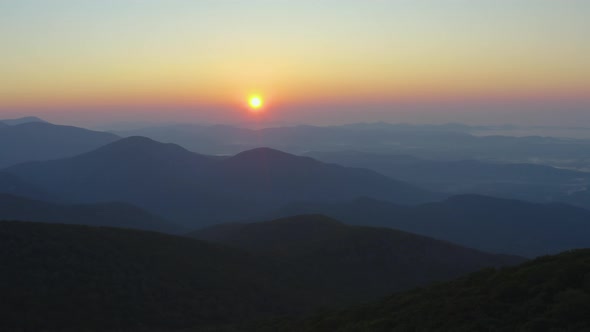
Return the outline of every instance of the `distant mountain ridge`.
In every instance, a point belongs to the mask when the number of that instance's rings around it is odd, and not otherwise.
[[[585,172],[528,163],[511,163],[505,164],[472,160],[459,160],[447,161],[422,159],[407,155],[399,155],[381,154],[352,151],[327,151],[323,152],[309,152],[304,155],[326,162],[331,162],[350,167],[359,167],[373,170],[388,176],[394,176],[398,179],[419,185],[434,191],[445,192],[456,195],[470,193],[541,202],[559,201],[590,208],[590,199],[582,197],[584,192],[590,188],[590,172]]]
[[[48,123],[48,122],[38,117],[34,116],[27,116],[25,117],[18,118],[12,119],[0,119],[0,123],[8,125],[17,125],[26,123],[35,122]]]
[[[437,199],[441,196],[367,170],[350,168],[320,162],[307,157],[301,157],[266,148],[261,148],[243,152],[233,157],[219,158],[197,154],[173,144],[167,144],[140,137],[131,137],[116,141],[90,152],[66,159],[27,163],[5,169],[5,171],[25,179],[30,183],[69,202],[86,202],[119,201],[133,204],[169,219],[193,227],[226,221],[249,218],[262,215],[286,203],[303,199],[326,200],[350,199],[360,196],[368,196],[411,204]]]
[[[36,222],[40,222],[87,225],[92,226],[105,226],[149,230],[172,233],[183,231],[180,227],[151,214],[132,205],[121,203],[108,203],[77,205],[63,205],[46,202],[5,194],[0,194],[0,220],[23,220]]]
[[[55,196],[51,196],[50,194],[27,182],[15,175],[7,172],[0,171],[0,194],[8,194],[18,196],[26,197],[34,199],[45,200],[54,200],[57,198]]]
[[[179,144],[191,150],[209,154],[233,154],[258,147],[265,146],[296,154],[301,154],[311,151],[323,151],[354,150],[374,153],[395,154],[408,154],[417,157],[444,161],[470,159],[492,161],[504,163],[525,163],[535,160],[540,163],[562,166],[588,168],[587,156],[590,152],[590,140],[532,136],[524,137],[502,136],[476,136],[470,133],[483,128],[457,124],[435,125],[421,125],[382,123],[358,123],[347,125],[322,127],[310,125],[271,127],[259,129],[251,129],[220,125],[211,126],[186,124],[163,126],[116,132],[122,136],[145,136],[160,141]]]
[[[529,257],[561,252],[565,250],[590,247],[590,211],[580,208],[559,203],[543,204],[475,195],[458,195],[442,201],[413,206],[404,206],[394,203],[367,198],[338,203],[304,202],[291,204],[278,211],[276,217],[308,213],[321,213],[351,224],[388,227],[448,241],[483,251],[519,255]]]
[[[356,146],[364,146],[375,144],[380,147],[385,143],[387,145],[389,140],[410,135],[415,138],[414,132],[420,137],[427,137],[433,134],[445,137],[467,137],[469,128],[463,125],[420,125],[380,123],[360,123],[337,126],[324,126],[304,125],[269,127],[258,129],[243,128],[229,125],[221,125],[177,124],[158,126],[114,132],[122,137],[137,136],[145,136],[159,141],[179,144],[191,150],[214,154],[233,154],[263,146],[269,147],[292,153],[299,153],[324,147],[345,146],[349,144]]]
[[[38,121],[26,122],[12,125],[0,126],[0,168],[31,161],[39,161],[69,157],[92,150],[109,143],[116,141],[119,137],[113,134],[88,130],[76,127],[50,124],[50,123]]]

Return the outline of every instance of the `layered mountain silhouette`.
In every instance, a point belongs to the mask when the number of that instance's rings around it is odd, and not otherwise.
[[[105,203],[78,205],[63,205],[46,202],[5,194],[0,194],[0,220],[22,220],[40,222],[89,225],[94,226],[105,226],[140,229],[174,233],[175,232],[180,232],[182,228],[162,219],[134,206],[123,203]]]
[[[304,275],[320,280],[325,291],[361,298],[370,298],[391,292],[427,284],[431,282],[449,279],[484,267],[505,265],[523,262],[522,258],[511,256],[493,255],[425,237],[390,229],[346,225],[335,220],[321,215],[302,215],[272,221],[242,224],[223,224],[191,233],[192,237],[247,250],[256,254],[263,254],[296,262],[293,268],[302,270]]]
[[[488,254],[401,232],[347,226],[321,216],[309,216],[247,226],[249,235],[258,240],[267,239],[272,243],[268,248],[244,249],[233,248],[189,238],[151,232],[101,227],[27,222],[0,222],[0,260],[3,269],[0,275],[0,317],[3,330],[91,331],[167,331],[193,329],[222,332],[227,324],[282,315],[307,313],[324,306],[339,306],[377,295],[379,289],[406,289],[411,285],[446,279],[461,272],[476,270],[483,266],[493,266],[514,263],[518,258]],[[267,236],[281,236],[285,241],[273,240]],[[307,235],[313,240],[306,245]]]
[[[541,204],[475,195],[463,195],[452,197],[444,201],[424,204],[412,207],[404,206],[388,202],[365,198],[339,203],[296,203],[282,209],[277,215],[289,215],[309,213],[322,213],[351,224],[378,226],[384,226],[433,237],[484,251],[520,255],[530,257],[559,252],[570,249],[590,247],[590,211],[560,203]]]
[[[590,176],[584,172],[516,162],[539,162],[583,169],[587,164],[590,141],[534,137],[473,137],[470,127],[461,125],[421,126],[380,123],[326,127],[302,126],[254,130],[224,126],[180,126],[140,129],[164,142],[181,142],[185,147],[137,136],[122,138],[113,134],[50,124],[36,117],[0,121],[0,221],[0,240],[0,329],[10,331],[301,331],[367,331],[588,330],[590,252],[583,250],[538,259],[517,267],[510,267],[532,257],[590,246],[590,210],[550,201],[565,201],[584,206],[590,202]],[[310,318],[301,318],[317,309],[323,310]],[[378,297],[397,292],[376,303]],[[480,193],[510,198],[492,198]],[[299,156],[284,152],[307,153]]]
[[[380,301],[350,309],[319,314],[307,319],[278,320],[273,323],[259,324],[243,331],[268,332],[272,331],[303,332],[337,331],[349,332],[356,331],[377,332],[404,331],[590,331],[590,287],[587,282],[590,271],[590,249],[568,252],[554,256],[540,258],[517,267],[498,270],[488,269],[454,281],[391,296]]]
[[[583,162],[590,152],[590,140],[579,140],[534,136],[523,137],[501,136],[476,136],[469,133],[477,128],[459,124],[431,125],[389,124],[391,123],[363,123],[325,127],[306,125],[257,129],[257,130],[218,125],[210,126],[183,124],[139,129],[117,133],[122,136],[145,136],[160,141],[176,143],[192,150],[212,154],[231,154],[261,146],[266,146],[292,153],[300,154],[310,151],[354,150],[374,153],[407,154],[423,158],[439,160],[462,160],[466,159],[489,160],[500,162],[518,162],[525,163],[534,160],[542,163],[564,165],[573,165],[579,161]]]
[[[165,235],[158,233],[109,228],[24,222],[0,222],[0,260],[2,267],[0,278],[0,319],[4,331],[134,331],[179,330],[190,327],[197,328],[209,325],[222,325],[247,319],[309,310],[322,304],[322,294],[311,293],[312,285],[301,285],[298,280],[288,269],[277,262],[193,239]]]
[[[103,145],[113,142],[119,139],[116,135],[109,133],[93,131],[76,127],[50,124],[50,123],[39,121],[17,121],[12,125],[0,126],[0,167],[4,167],[24,162],[42,160],[47,160],[68,157],[72,156],[95,149]]]
[[[242,128],[226,125],[213,125],[177,124],[144,128],[115,132],[121,136],[145,136],[159,141],[176,143],[192,150],[210,153],[218,153],[233,154],[237,152],[262,146],[266,146],[290,152],[297,153],[313,150],[352,148],[359,147],[367,148],[371,151],[375,149],[406,149],[407,143],[426,145],[443,141],[449,143],[472,138],[467,133],[469,127],[458,125],[424,125],[390,124],[382,122],[378,123],[362,123],[338,126],[331,126],[325,127],[309,125],[286,126],[255,129]]]
[[[350,167],[360,167],[376,171],[387,176],[394,176],[398,179],[410,182],[435,191],[446,192],[453,194],[473,193],[541,202],[560,201],[585,207],[590,207],[590,199],[585,199],[579,195],[590,187],[590,173],[535,164],[517,163],[502,164],[475,160],[443,161],[422,159],[407,155],[395,155],[348,151],[330,151],[326,152],[312,152],[304,154],[325,162],[331,162]]]
[[[49,194],[40,189],[33,185],[25,181],[19,177],[13,174],[5,172],[0,171],[0,193],[26,197],[37,199],[46,199],[48,200],[52,198]]]
[[[368,170],[348,168],[332,164],[326,164],[310,158],[296,156],[272,149],[266,148],[257,148],[236,155],[220,162],[216,173],[233,186],[219,186],[233,192],[239,192],[244,195],[254,195],[266,200],[277,201],[277,195],[283,200],[292,200],[302,196],[311,199],[324,199],[337,200],[350,195],[357,195],[364,192],[368,196],[385,198],[402,203],[415,203],[440,197],[434,194],[429,193],[409,184],[389,178]]]
[[[47,123],[48,122],[38,117],[32,116],[27,116],[25,117],[18,118],[12,119],[2,119],[0,120],[0,124],[9,125],[17,125],[26,123],[35,122]]]
[[[322,163],[307,157],[301,157],[266,148],[261,148],[243,152],[232,157],[222,158],[196,154],[173,144],[165,144],[141,137],[130,137],[107,145],[95,150],[75,157],[51,161],[26,163],[9,168],[5,171],[25,179],[34,185],[70,202],[85,202],[118,201],[134,204],[171,220],[180,222],[193,227],[225,221],[238,220],[258,216],[289,202],[306,199],[317,200],[342,200],[362,196],[372,197],[410,204],[436,199],[441,197],[400,181],[393,180],[372,171]]]

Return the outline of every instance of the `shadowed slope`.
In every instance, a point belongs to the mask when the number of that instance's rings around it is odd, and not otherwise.
[[[588,281],[590,274],[590,250],[579,250],[554,256],[540,258],[517,267],[498,270],[488,269],[454,281],[392,296],[381,301],[364,306],[336,312],[320,314],[310,319],[302,321],[290,320],[257,326],[251,331],[282,331],[313,332],[328,331],[357,332],[423,331],[590,331],[590,285]]]
[[[430,203],[412,207],[401,206],[397,204],[365,198],[348,202],[334,203],[299,203],[288,206],[280,211],[278,215],[289,215],[305,213],[322,213],[352,224],[389,227],[445,240],[486,251],[520,255],[532,257],[577,248],[590,247],[590,211],[563,204],[541,204],[475,195],[454,196],[442,202]]]
[[[519,263],[524,259],[511,256],[494,255],[421,236],[384,228],[349,226],[327,217],[319,215],[303,215],[271,221],[247,224],[234,224],[220,225],[191,233],[191,237],[248,250],[254,253],[283,258],[297,263],[304,275],[312,275],[323,281],[323,288],[332,292],[357,298],[370,298],[384,293],[406,289],[436,281],[445,280],[486,267]]]
[[[44,122],[27,122],[21,124],[0,127],[0,167],[4,167],[24,162],[42,160],[46,160],[69,157],[95,149],[99,147],[117,140],[119,137],[113,134],[104,132],[93,131],[76,127],[68,126],[56,125]]]
[[[256,317],[305,311],[322,304],[325,297],[303,286],[288,269],[273,261],[230,249],[192,239],[149,232],[108,228],[23,222],[0,222],[0,290],[2,297],[0,304],[0,320],[4,331],[120,331],[172,330],[209,325],[222,325]]]
[[[77,205],[62,205],[41,201],[33,200],[16,196],[4,194],[0,194],[0,220],[21,220],[41,222],[48,222],[70,224],[79,224],[95,226],[105,226],[151,230],[172,233],[181,231],[182,228],[149,213],[132,205],[121,203],[108,203]]]

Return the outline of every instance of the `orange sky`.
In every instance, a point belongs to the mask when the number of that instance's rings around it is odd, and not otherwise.
[[[590,98],[590,42],[586,35],[590,28],[590,5],[588,1],[515,0],[333,1],[269,1],[107,0],[103,1],[75,0],[38,1],[32,0],[7,0],[0,4],[3,18],[0,22],[0,110],[78,110],[80,116],[109,109],[174,108],[203,115],[224,112],[227,120],[244,107],[248,95],[255,93],[264,96],[267,110],[291,109],[297,105],[349,105],[448,102],[483,100],[564,100],[570,105]]]

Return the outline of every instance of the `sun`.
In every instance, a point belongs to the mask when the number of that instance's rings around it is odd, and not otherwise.
[[[257,95],[253,95],[248,98],[248,103],[250,107],[253,111],[257,111],[261,109],[264,104],[264,102],[261,96]]]

